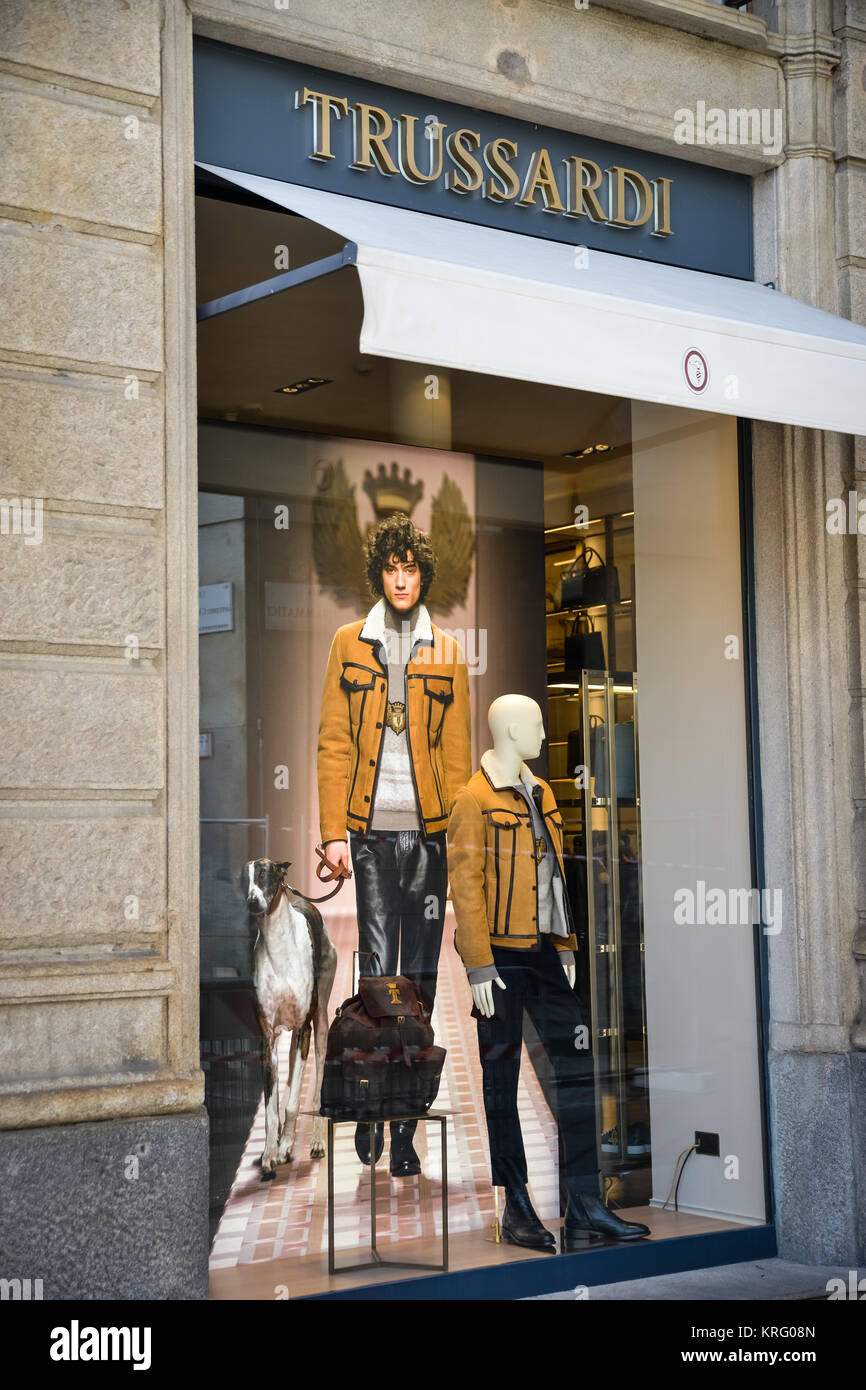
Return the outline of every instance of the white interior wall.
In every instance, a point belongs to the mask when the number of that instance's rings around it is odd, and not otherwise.
[[[751,887],[742,623],[736,420],[644,402],[633,402],[639,740],[646,976],[654,1203],[665,1200],[678,1153],[693,1142],[696,1129],[720,1134],[720,1158],[691,1155],[679,1191],[680,1208],[759,1221],[765,1216],[753,936],[761,927],[750,925],[675,925],[675,892],[698,884],[726,889]],[[729,635],[740,639],[740,659],[726,659],[725,644]],[[736,1159],[739,1177],[725,1177],[726,1155]]]

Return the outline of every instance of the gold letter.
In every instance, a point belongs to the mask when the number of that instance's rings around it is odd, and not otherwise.
[[[313,91],[305,87],[295,93],[295,108],[299,110],[311,101],[313,105],[313,136],[314,152],[307,157],[312,159],[325,161],[334,158],[330,146],[330,118],[332,107],[338,117],[348,115],[347,98],[330,96],[326,94]]]
[[[653,213],[653,195],[651,187],[642,174],[618,165],[608,169],[610,214],[608,220],[611,225],[625,227],[636,227],[644,224]],[[625,189],[627,182],[633,189],[637,199],[637,215],[635,219],[628,219],[625,214]]]
[[[592,221],[606,222],[607,218],[594,190],[600,186],[602,179],[602,169],[593,161],[575,156],[571,156],[562,161],[566,164],[567,174],[567,203],[565,216],[577,217],[588,215]],[[583,182],[583,169],[589,172],[589,179],[587,183]]]
[[[502,138],[497,138],[487,143],[483,152],[485,161],[493,176],[484,183],[483,196],[497,202],[507,201],[515,197],[520,188],[518,176],[508,161],[517,156],[518,146],[516,142]],[[501,181],[501,187],[495,182],[496,177]]]
[[[534,206],[536,186],[541,186],[545,212],[564,212],[548,151],[544,148],[534,152],[530,161],[523,187],[522,196],[518,201],[519,205]]]
[[[376,167],[384,174],[390,176],[398,173],[398,169],[391,156],[385,143],[391,134],[393,126],[391,118],[384,109],[358,102],[352,105],[354,124],[354,159],[350,167],[364,170]],[[378,128],[374,131],[373,126],[374,119]]]
[[[450,171],[446,179],[446,187],[451,191],[462,194],[477,190],[481,186],[483,179],[482,167],[466,146],[477,148],[480,143],[480,136],[475,132],[464,128],[456,131],[447,137],[446,144],[449,155],[454,163],[467,177],[466,181],[461,179],[457,169]]]
[[[431,147],[429,159],[430,172],[424,175],[417,167],[415,153],[415,128],[418,117],[402,113],[397,119],[398,131],[398,163],[402,174],[408,181],[418,184],[433,182],[441,176],[443,159],[443,125],[437,122],[438,158],[433,151],[433,139],[428,140]],[[434,170],[434,158],[436,158],[436,166]]]
[[[652,181],[655,191],[654,230],[652,234],[659,236],[668,236],[673,234],[670,222],[670,188],[673,180],[665,177],[658,177]]]

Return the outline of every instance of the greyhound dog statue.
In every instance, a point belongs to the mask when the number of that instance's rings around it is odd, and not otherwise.
[[[274,1179],[277,1165],[291,1161],[304,1067],[309,1050],[311,1031],[315,1034],[316,1081],[310,1157],[319,1158],[325,1154],[324,1121],[318,1113],[328,1030],[328,1007],[338,956],[329,938],[320,913],[314,905],[298,897],[285,879],[290,863],[259,859],[246,863],[241,880],[249,911],[258,921],[258,932],[253,955],[253,977],[260,1021],[266,1043],[265,1070],[266,1140],[261,1162],[263,1180]],[[284,1118],[280,1125],[277,1047],[278,1034],[285,1029],[291,1033],[288,1092]]]

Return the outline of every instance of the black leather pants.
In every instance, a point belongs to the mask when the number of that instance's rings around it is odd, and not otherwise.
[[[425,838],[420,831],[375,831],[366,835],[348,832],[357,899],[360,974],[395,974],[399,972],[410,979],[431,1010],[434,1002],[447,892],[447,865],[445,832]],[[378,956],[380,970],[368,958],[373,952]]]
[[[495,1015],[490,1020],[476,1014],[493,1185],[516,1189],[527,1185],[528,1173],[517,1103],[522,1044],[524,1009],[529,1013],[554,1072],[556,1083],[556,1115],[561,1145],[560,1173],[569,1193],[599,1196],[599,1177],[596,1144],[595,1078],[592,1051],[578,1047],[579,1029],[585,1020],[550,937],[543,935],[539,949],[526,950],[492,947],[493,958],[506,989],[493,988]]]

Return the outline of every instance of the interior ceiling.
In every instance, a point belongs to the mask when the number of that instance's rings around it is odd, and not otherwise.
[[[361,354],[358,347],[363,310],[359,277],[350,267],[198,324],[199,409],[201,417],[328,434],[398,442],[391,426],[391,371],[388,359]],[[574,497],[576,484],[592,512],[631,506],[630,413],[628,400],[514,380],[507,383],[491,375],[451,371],[452,447],[457,451],[538,460],[547,464],[544,489],[549,504]],[[344,238],[305,219],[284,212],[201,196],[196,198],[197,296],[199,304],[271,278],[287,268],[279,250],[286,247],[291,270],[341,250]],[[313,376],[328,378],[330,383],[293,397],[278,393],[280,387]],[[612,452],[578,461],[561,457],[568,451],[602,442],[613,446]]]

